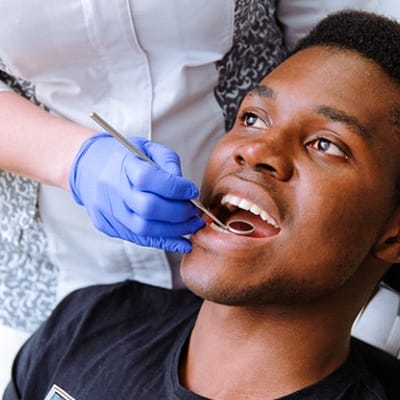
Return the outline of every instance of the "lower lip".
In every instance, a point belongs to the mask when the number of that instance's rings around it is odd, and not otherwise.
[[[218,249],[232,251],[240,251],[252,249],[259,247],[263,247],[277,236],[277,234],[267,237],[256,237],[243,235],[239,235],[228,232],[221,232],[214,229],[207,224],[206,226],[192,235],[192,241],[195,245],[197,243],[203,247],[213,249]]]

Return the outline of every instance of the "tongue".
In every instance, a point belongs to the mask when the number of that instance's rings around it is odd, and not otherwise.
[[[242,210],[240,209],[235,212],[231,214],[225,223],[229,223],[233,221],[242,220],[242,221],[251,223],[254,227],[255,231],[248,236],[257,237],[267,237],[272,236],[278,233],[279,229],[271,225],[264,221],[258,216],[248,211]],[[237,228],[239,227],[239,224],[234,223],[234,227]]]

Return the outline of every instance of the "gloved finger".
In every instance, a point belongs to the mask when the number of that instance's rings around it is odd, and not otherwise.
[[[189,200],[170,200],[153,193],[138,191],[135,187],[131,187],[128,179],[121,179],[117,183],[113,177],[118,175],[111,172],[118,167],[112,164],[107,170],[112,173],[104,177],[99,177],[93,202],[93,206],[101,210],[105,214],[113,215],[118,221],[124,221],[129,218],[132,213],[136,214],[147,220],[159,220],[171,223],[176,223],[183,222],[198,214],[198,210]],[[117,184],[117,188],[110,189]]]
[[[183,222],[198,214],[198,209],[188,200],[181,201],[177,200],[170,200],[153,193],[137,191],[136,188],[132,188],[128,193],[122,193],[122,198],[124,199],[125,207],[142,217],[142,218],[147,219],[163,221],[173,223]],[[118,215],[118,211],[114,212]]]
[[[136,214],[132,214],[129,220],[124,221],[125,226],[136,235],[156,237],[178,237],[194,233],[205,225],[205,222],[201,217],[195,216],[183,222],[177,223],[170,223],[162,221],[156,221],[144,219],[140,216]]]
[[[160,143],[154,142],[144,138],[132,136],[127,139],[137,147],[149,158],[164,171],[178,176],[182,176],[181,168],[180,159],[178,155],[175,151]]]
[[[180,176],[182,175],[180,159],[177,153],[171,149],[159,143],[150,141],[146,141],[143,145],[146,154],[164,171],[174,175]]]
[[[144,236],[136,235],[124,225],[115,220],[111,221],[103,214],[97,211],[96,211],[90,216],[96,228],[110,236],[120,238],[145,247],[152,247],[167,251],[173,252],[186,253],[191,251],[191,244],[189,240],[183,237],[164,237]]]
[[[186,200],[182,201],[173,200],[169,200],[150,192],[143,192],[137,191],[135,187],[131,187],[127,178],[123,178],[115,182],[112,176],[118,176],[113,171],[117,166],[111,164],[107,170],[110,174],[100,177],[95,189],[93,199],[92,208],[103,214],[104,218],[108,218],[110,222],[116,220],[126,225],[131,223],[132,215],[136,215],[150,224],[156,221],[160,221],[174,224],[179,223],[183,223],[198,214],[197,208],[190,202]],[[110,190],[116,183],[117,187]],[[171,236],[177,236],[180,234],[172,234]],[[190,233],[189,231],[182,234]]]
[[[139,241],[137,244],[146,246],[161,249],[170,252],[187,253],[192,250],[192,246],[191,242],[187,239],[183,237],[177,238],[162,238],[146,237],[142,245]]]
[[[114,199],[108,199],[108,202],[103,201],[102,208],[98,207],[88,210],[89,215],[97,229],[107,233],[107,230],[112,230],[114,225],[118,224],[118,231],[122,233],[122,227],[133,234],[144,236],[159,237],[174,237],[181,236],[193,233],[205,225],[204,220],[196,215],[181,222],[173,223],[166,221],[159,221],[145,218],[126,207],[122,201],[118,201]],[[128,234],[125,231],[125,236]]]
[[[199,192],[194,183],[187,179],[179,176],[174,175],[164,171],[158,167],[147,162],[139,159],[134,155],[127,155],[124,165],[124,171],[129,180],[131,185],[135,187],[139,191],[151,192],[173,200],[185,200],[198,197]]]

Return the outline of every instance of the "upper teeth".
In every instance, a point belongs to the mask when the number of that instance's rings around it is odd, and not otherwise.
[[[270,216],[268,212],[262,209],[255,204],[247,200],[230,194],[227,194],[222,197],[221,204],[225,206],[232,211],[236,207],[250,212],[260,217],[264,221],[277,228],[279,228],[279,226],[275,220]]]

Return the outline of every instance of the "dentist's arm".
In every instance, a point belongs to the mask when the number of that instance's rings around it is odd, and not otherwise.
[[[57,117],[45,111],[16,93],[9,91],[1,91],[0,96],[0,140],[2,144],[0,148],[0,168],[9,171],[25,176],[39,182],[63,188],[68,189],[68,183],[69,173],[74,157],[84,140],[94,134],[93,130],[80,126],[62,118]]]
[[[105,234],[123,239],[145,246],[155,247],[170,251],[189,252],[192,244],[182,236],[195,232],[205,223],[197,216],[197,209],[187,200],[199,194],[194,184],[180,176],[179,158],[174,152],[159,145],[137,139],[144,150],[160,167],[149,166],[127,150],[113,138],[107,135],[95,135],[95,131],[50,114],[12,91],[2,91],[0,95],[0,119],[1,123],[0,136],[0,168],[28,177],[37,181],[70,190],[70,184],[74,198],[79,204],[85,207],[94,225]]]

